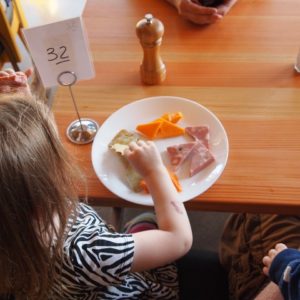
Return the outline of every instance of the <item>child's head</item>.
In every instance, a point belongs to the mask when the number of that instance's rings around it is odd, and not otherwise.
[[[40,293],[39,289],[46,290],[52,275],[52,267],[54,260],[58,257],[63,239],[63,233],[68,215],[77,203],[72,166],[58,137],[52,115],[48,107],[42,103],[31,98],[14,95],[4,97],[0,95],[0,271],[0,291],[23,291],[27,294]],[[52,250],[52,256],[50,252],[51,244],[57,240]]]

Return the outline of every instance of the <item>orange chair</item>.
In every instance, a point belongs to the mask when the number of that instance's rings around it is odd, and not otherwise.
[[[15,70],[19,70],[18,63],[23,59],[16,41],[18,35],[26,47],[26,45],[21,29],[27,26],[27,22],[22,8],[19,0],[14,0],[8,1],[9,5],[6,10],[4,6],[0,1],[0,70],[5,62],[10,62]]]

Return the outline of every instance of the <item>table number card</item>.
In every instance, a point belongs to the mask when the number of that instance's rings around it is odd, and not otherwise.
[[[23,30],[26,41],[33,60],[41,78],[43,84],[45,88],[58,85],[57,79],[60,74],[67,71],[76,73],[77,80],[89,79],[95,76],[95,74],[89,51],[88,43],[81,17],[74,18],[31,28],[28,28]]]

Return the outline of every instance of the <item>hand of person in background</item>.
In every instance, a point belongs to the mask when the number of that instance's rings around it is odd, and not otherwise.
[[[177,8],[178,13],[183,17],[192,22],[199,25],[211,24],[223,18],[224,15],[228,13],[231,8],[238,0],[226,0],[221,4],[214,7],[210,7],[201,5],[201,0],[166,0],[170,3]]]
[[[24,72],[15,72],[14,70],[10,69],[0,70],[0,93],[22,93],[28,95],[32,94],[31,93],[30,88],[28,82],[28,78],[33,74],[33,70],[29,69]]]
[[[217,6],[216,6],[218,14],[222,16],[225,16],[236,2],[238,1],[236,0],[226,0],[224,1],[223,2],[223,3]]]
[[[282,243],[277,243],[279,244],[276,244],[275,248],[271,249],[266,256],[264,256],[262,261],[263,261],[264,266],[263,270],[264,274],[268,276],[269,275],[269,271],[272,263],[277,254],[286,249],[287,249],[287,247],[286,245]]]

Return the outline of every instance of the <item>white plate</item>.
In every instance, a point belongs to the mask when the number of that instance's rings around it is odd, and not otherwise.
[[[184,164],[182,169],[178,174],[179,179],[183,189],[179,197],[182,202],[192,199],[205,191],[213,185],[219,177],[223,171],[227,162],[229,148],[226,131],[219,120],[214,114],[204,107],[196,102],[183,98],[168,96],[159,96],[139,100],[131,103],[121,108],[115,112],[102,124],[95,137],[92,147],[92,162],[95,172],[102,183],[112,192],[122,198],[131,202],[144,205],[154,205],[151,196],[146,194],[133,192],[127,185],[124,174],[125,170],[122,164],[114,152],[108,149],[108,145],[115,135],[122,129],[134,131],[137,125],[141,123],[146,123],[158,118],[165,113],[182,112],[184,117],[177,125],[183,127],[197,125],[208,125],[210,130],[210,149],[216,160],[215,162],[207,167],[202,171],[192,177],[188,177],[188,163]],[[189,141],[193,139],[186,136],[179,136],[179,137],[155,140],[157,146],[161,153],[164,163],[170,167],[166,153],[166,146]]]

